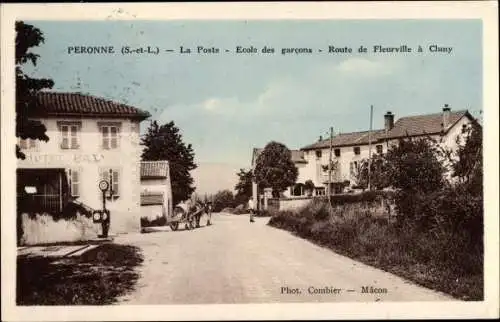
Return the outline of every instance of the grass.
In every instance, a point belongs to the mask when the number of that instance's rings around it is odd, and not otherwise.
[[[110,243],[105,243],[85,253],[81,257],[71,258],[58,258],[18,256],[17,263],[17,277],[16,300],[17,305],[106,305],[114,303],[118,297],[132,290],[139,276],[135,269],[141,264],[143,259],[137,247]]]
[[[325,203],[317,202],[296,212],[286,211],[275,213],[269,221],[269,225],[292,232],[298,236],[334,250],[338,253],[405,278],[426,287],[449,294],[458,299],[478,301],[483,299],[483,260],[481,247],[471,247],[463,237],[451,234],[443,238],[434,236],[427,232],[418,232],[399,227],[389,216],[380,216],[379,210],[373,209],[374,215],[366,207],[351,205],[347,207],[338,207],[331,211]]]

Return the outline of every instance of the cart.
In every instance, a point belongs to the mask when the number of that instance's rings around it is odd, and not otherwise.
[[[180,224],[184,224],[186,230],[191,230],[201,226],[199,225],[201,216],[206,212],[206,207],[198,203],[191,207],[185,204],[180,204],[173,209],[173,215],[168,218],[167,222],[171,229],[174,231],[178,230]]]

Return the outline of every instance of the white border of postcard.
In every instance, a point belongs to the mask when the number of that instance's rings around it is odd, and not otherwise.
[[[1,4],[1,68],[2,170],[1,174],[2,236],[2,320],[52,320],[177,320],[334,319],[476,318],[499,317],[499,257],[498,146],[498,4],[493,1],[468,2],[358,2],[334,3],[330,2],[256,3],[209,3],[91,4],[87,3],[63,4]],[[483,19],[483,97],[484,104],[485,198],[485,300],[481,302],[403,302],[299,304],[191,305],[72,307],[45,307],[35,306],[19,307],[15,305],[15,268],[16,262],[14,200],[14,189],[9,189],[15,181],[15,156],[11,147],[14,146],[14,42],[15,36],[14,21],[18,19],[31,20],[147,20],[208,19],[424,19]]]

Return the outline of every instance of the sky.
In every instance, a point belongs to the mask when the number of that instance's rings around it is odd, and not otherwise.
[[[37,77],[50,77],[56,82],[53,90],[85,93],[121,102],[149,111],[152,119],[164,123],[173,120],[180,129],[185,143],[192,143],[199,168],[193,174],[200,194],[225,188],[234,189],[237,169],[250,167],[253,147],[262,147],[272,140],[284,143],[289,149],[297,149],[314,142],[332,126],[335,133],[368,130],[370,105],[374,105],[373,128],[382,128],[385,111],[392,111],[396,117],[439,112],[444,104],[449,104],[453,110],[469,109],[475,115],[482,107],[482,26],[480,20],[416,20],[232,21],[26,21],[43,31],[45,43],[33,50],[41,56],[36,67],[24,66],[26,72]],[[111,55],[67,54],[68,46],[105,46],[114,46],[119,51],[122,46],[149,46],[175,50],[155,55]],[[194,50],[197,46],[216,47],[222,51],[218,54],[179,54],[180,46]],[[396,48],[405,45],[414,49],[412,53],[373,53],[372,48],[377,45]],[[282,48],[305,48],[314,49],[312,54],[281,54]],[[352,47],[353,53],[328,53],[328,46]],[[258,48],[258,54],[234,53],[237,46]],[[451,53],[429,52],[430,45],[453,48]],[[261,54],[260,49],[265,46],[275,48],[275,54]],[[368,53],[359,54],[357,49],[362,45],[368,48]],[[149,124],[146,120],[141,126],[143,131]],[[415,52],[420,44],[423,53]]]

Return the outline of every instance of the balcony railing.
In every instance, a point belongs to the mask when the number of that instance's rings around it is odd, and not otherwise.
[[[24,212],[34,212],[41,213],[45,212],[52,213],[56,213],[61,211],[63,206],[61,196],[57,195],[50,195],[37,194],[33,195],[18,195],[18,210]]]

